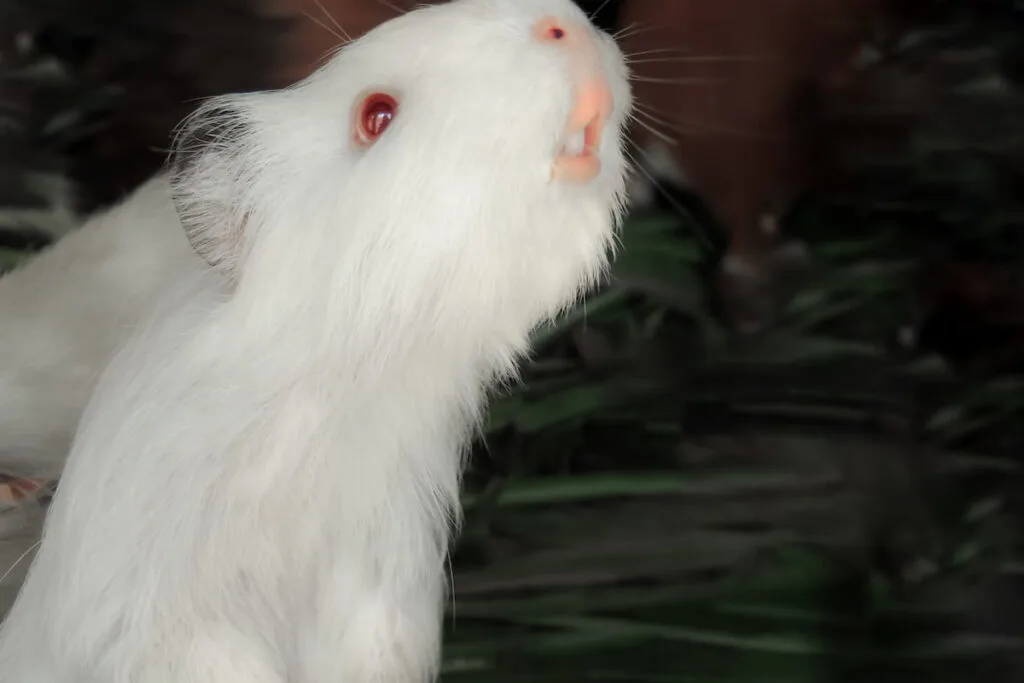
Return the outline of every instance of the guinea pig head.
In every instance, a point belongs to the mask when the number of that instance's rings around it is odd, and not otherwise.
[[[467,316],[505,314],[510,325],[553,315],[595,281],[603,270],[623,207],[625,168],[623,130],[632,103],[624,58],[611,37],[597,30],[570,0],[454,0],[448,3],[422,7],[382,24],[340,50],[324,67],[291,89],[213,99],[182,127],[173,172],[175,202],[196,252],[237,281],[239,292],[248,279],[275,290],[303,284],[336,296],[341,289],[386,292],[391,304],[429,310],[446,302],[455,303]]]

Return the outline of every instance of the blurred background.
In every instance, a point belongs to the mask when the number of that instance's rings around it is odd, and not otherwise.
[[[581,3],[630,55],[639,107],[630,145],[637,169],[632,210],[610,282],[576,311],[537,333],[537,352],[518,387],[496,399],[466,482],[467,523],[452,560],[456,601],[449,612],[444,681],[632,681],[656,683],[880,681],[1024,681],[1024,567],[1021,556],[1024,372],[1024,2],[1007,0],[597,0]],[[205,95],[286,85],[309,73],[344,32],[355,37],[411,4],[392,0],[0,0],[0,267],[12,268],[136,187],[163,164],[173,127]]]

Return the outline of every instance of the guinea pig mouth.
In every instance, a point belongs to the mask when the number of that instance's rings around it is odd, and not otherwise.
[[[552,169],[552,179],[575,183],[586,183],[596,178],[601,172],[601,162],[597,155],[602,131],[612,108],[612,92],[605,78],[597,77],[580,84],[575,90],[562,144],[556,154]]]
[[[582,127],[571,127],[556,156],[552,169],[553,179],[579,183],[589,182],[599,175],[602,165],[597,155],[601,128],[600,117],[595,116]]]

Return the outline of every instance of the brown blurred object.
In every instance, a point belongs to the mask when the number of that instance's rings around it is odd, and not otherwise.
[[[749,332],[763,327],[771,317],[777,292],[773,281],[802,262],[802,252],[797,245],[786,243],[778,228],[780,216],[808,181],[818,133],[816,117],[820,101],[847,84],[856,71],[854,58],[884,0],[673,0],[627,0],[622,12],[623,48],[631,60],[640,119],[634,133],[638,155],[649,154],[647,168],[659,181],[684,185],[704,199],[730,240],[720,273],[719,292],[733,324]]]

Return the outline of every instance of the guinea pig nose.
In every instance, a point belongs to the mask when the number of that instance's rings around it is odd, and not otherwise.
[[[612,107],[612,94],[608,84],[603,78],[594,78],[575,89],[573,103],[567,124],[562,147],[553,164],[552,173],[553,178],[573,182],[587,182],[597,177],[601,169],[600,160],[597,156],[602,132]],[[573,140],[582,134],[582,145],[572,145]]]
[[[609,115],[612,107],[612,99],[611,88],[604,79],[596,78],[576,90],[573,109],[570,114],[568,126],[569,130],[590,130],[593,136],[592,143],[596,146],[600,138],[600,134]]]

